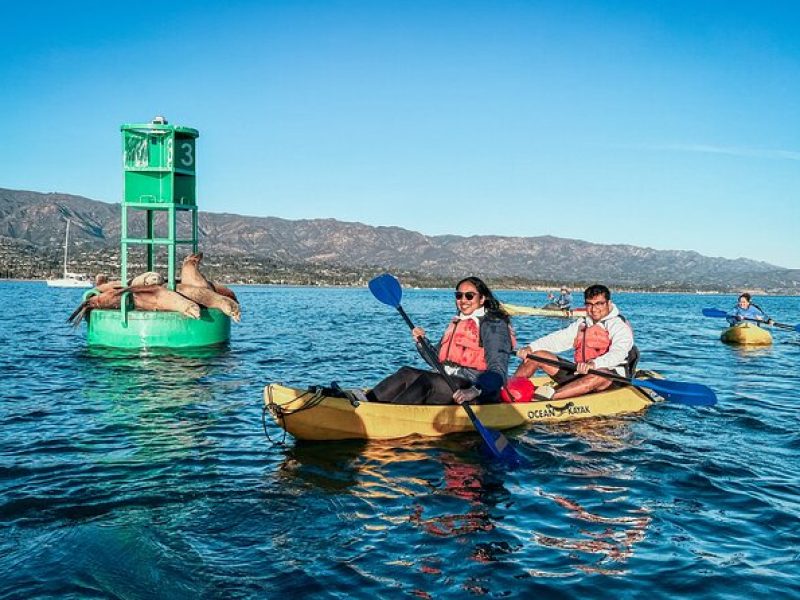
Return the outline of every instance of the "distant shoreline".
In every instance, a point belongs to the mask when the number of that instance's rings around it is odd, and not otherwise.
[[[666,295],[671,294],[676,294],[706,296],[736,296],[742,292],[725,291],[669,290],[641,290],[626,288],[617,288],[611,287],[612,293],[632,293]],[[266,283],[242,283],[230,282],[225,285],[248,287],[274,288],[327,289],[366,289],[368,285],[333,285],[327,284],[323,285]],[[536,292],[543,293],[552,292],[556,289],[552,287],[519,287],[513,288],[497,287],[493,289],[498,293],[505,292]],[[758,297],[798,297],[800,294],[773,294],[760,290],[745,290],[741,291],[746,291]],[[47,279],[4,278],[0,278],[0,283],[6,282],[25,283],[46,283]],[[450,290],[450,287],[429,287],[405,286],[404,289],[408,291],[421,290],[433,291],[442,290]],[[572,291],[580,294],[581,290],[577,289]],[[82,288],[87,290],[92,288]]]

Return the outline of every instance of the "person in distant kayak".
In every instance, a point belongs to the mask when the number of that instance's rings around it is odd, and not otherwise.
[[[366,395],[366,400],[399,404],[445,404],[469,402],[490,403],[499,402],[499,393],[507,378],[509,359],[515,344],[509,317],[486,284],[477,277],[468,277],[458,282],[455,293],[456,316],[450,322],[436,349],[440,363],[459,389],[454,393],[444,377],[437,372],[409,367],[404,367],[379,383]],[[422,327],[414,327],[412,334],[419,348],[426,333]]]
[[[748,320],[763,321],[768,324],[772,322],[760,307],[753,303],[751,295],[745,292],[739,296],[737,304],[727,317],[728,322],[733,325],[744,320]]]
[[[562,287],[560,291],[560,295],[556,299],[553,293],[548,293],[548,297],[551,301],[550,305],[554,305],[555,308],[562,310],[571,310],[572,297],[570,292],[567,287]]]
[[[537,339],[518,350],[517,355],[524,360],[514,373],[514,377],[530,377],[540,368],[556,382],[556,387],[543,386],[536,389],[537,396],[551,397],[555,399],[576,397],[590,392],[602,391],[613,384],[609,378],[587,373],[590,369],[606,371],[628,377],[633,376],[639,353],[634,344],[633,330],[611,299],[611,291],[605,285],[592,285],[584,291],[585,304],[587,315],[579,319],[566,328]],[[574,348],[573,360],[577,365],[576,372],[536,361],[535,356],[557,361],[557,353]]]

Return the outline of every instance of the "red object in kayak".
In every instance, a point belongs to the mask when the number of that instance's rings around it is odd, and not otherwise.
[[[523,377],[512,377],[502,389],[500,395],[503,402],[510,403],[518,403],[531,402],[535,391],[535,386],[530,379]]]

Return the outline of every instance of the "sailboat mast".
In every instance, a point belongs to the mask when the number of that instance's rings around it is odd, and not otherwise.
[[[66,280],[67,276],[67,266],[68,258],[67,260],[68,250],[69,233],[70,223],[70,219],[67,219],[66,234],[65,238],[64,253],[64,263],[63,276]]]

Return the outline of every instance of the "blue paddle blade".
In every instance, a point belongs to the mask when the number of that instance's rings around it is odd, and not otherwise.
[[[482,438],[485,446],[491,454],[491,455],[500,460],[511,465],[522,465],[525,461],[516,451],[505,436],[501,432],[486,428],[470,409],[468,412],[476,429]]]
[[[682,404],[697,406],[710,406],[716,404],[717,400],[716,396],[711,388],[698,383],[689,383],[667,380],[645,380],[633,379],[629,381],[633,386],[652,390],[661,395],[667,400]]]
[[[800,332],[800,324],[796,325],[789,325],[772,321],[770,322],[760,320],[760,319],[745,318],[742,320],[761,323],[781,329],[792,330]],[[725,318],[729,316],[725,311],[713,308],[702,308],[702,314],[707,317],[712,317]]]
[[[385,273],[370,280],[368,286],[374,297],[383,303],[396,308],[401,304],[402,294],[402,288],[398,280],[389,273]]]

